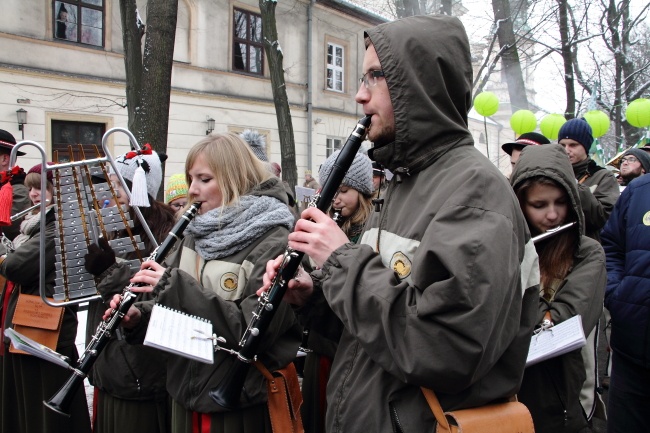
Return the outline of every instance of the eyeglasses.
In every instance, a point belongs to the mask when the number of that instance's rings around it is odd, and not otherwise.
[[[176,210],[179,210],[183,208],[187,203],[180,202],[178,203],[171,203],[170,206]]]
[[[638,162],[638,159],[632,156],[628,156],[628,157],[621,158],[620,162],[621,164],[625,163],[629,163],[630,164]]]
[[[385,77],[383,70],[368,70],[359,80],[359,84],[363,83],[366,89],[376,86],[378,77]]]

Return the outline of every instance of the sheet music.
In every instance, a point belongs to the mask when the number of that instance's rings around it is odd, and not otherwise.
[[[7,337],[9,337],[14,347],[18,349],[45,360],[66,368],[70,368],[70,359],[67,357],[27,337],[11,328],[7,328],[4,332]]]
[[[530,366],[548,359],[559,356],[574,350],[581,348],[586,344],[586,340],[583,329],[580,315],[577,315],[559,324],[539,332],[532,336],[526,363],[526,367]]]
[[[308,188],[296,185],[295,187],[296,197],[296,201],[300,202],[309,200],[316,192],[316,190],[311,188]]]
[[[214,338],[211,322],[207,320],[174,310],[157,303],[152,310],[151,317],[143,344],[201,362],[212,364],[214,353]]]

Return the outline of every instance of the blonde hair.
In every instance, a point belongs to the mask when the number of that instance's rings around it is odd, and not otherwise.
[[[373,210],[372,200],[372,196],[367,196],[356,190],[358,194],[358,206],[354,212],[345,220],[341,226],[342,231],[350,238],[354,233],[350,230],[355,226],[364,225],[367,220],[370,216]],[[334,215],[334,210],[330,208],[330,215]],[[350,188],[354,189],[354,188],[347,186]]]
[[[232,133],[210,134],[193,146],[187,156],[185,167],[187,185],[191,186],[191,180],[188,173],[198,158],[202,156],[213,174],[223,198],[221,207],[226,206],[236,205],[240,197],[271,177],[270,173],[265,164],[256,157],[248,145],[239,135]]]

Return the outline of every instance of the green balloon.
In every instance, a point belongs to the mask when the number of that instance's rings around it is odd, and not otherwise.
[[[514,112],[510,119],[510,124],[513,131],[518,135],[534,131],[537,126],[537,120],[533,112],[529,110],[519,110]]]
[[[499,106],[499,102],[497,97],[493,92],[485,91],[480,93],[475,97],[474,102],[474,107],[476,112],[481,115],[486,117],[495,114],[498,110]]]
[[[637,127],[642,128],[650,126],[650,100],[643,98],[638,98],[630,103],[627,108],[625,113],[627,122],[631,125]]]
[[[562,126],[566,121],[563,115],[555,113],[551,113],[544,116],[540,123],[540,130],[542,134],[550,140],[557,140],[559,131]]]
[[[585,113],[583,117],[592,128],[592,134],[595,139],[602,136],[608,131],[610,124],[610,120],[607,114],[602,111],[598,110],[592,110]]]

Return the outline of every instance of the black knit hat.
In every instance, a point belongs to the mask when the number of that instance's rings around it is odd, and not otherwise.
[[[7,131],[0,129],[0,148],[7,149],[10,153],[16,143],[16,141],[13,135]],[[17,156],[25,156],[25,152],[17,151]]]
[[[582,145],[585,149],[587,154],[589,154],[590,149],[594,140],[591,127],[585,119],[581,118],[575,118],[567,121],[560,129],[558,136],[558,142],[563,139],[573,139]]]
[[[539,133],[533,132],[529,132],[521,135],[513,142],[505,143],[502,146],[503,151],[507,153],[508,155],[512,155],[512,152],[515,147],[522,148],[531,145],[537,145],[550,144],[550,141],[543,135]]]
[[[640,149],[636,148],[630,148],[623,154],[623,158],[628,155],[632,155],[641,162],[642,167],[646,173],[650,173],[650,153]]]

